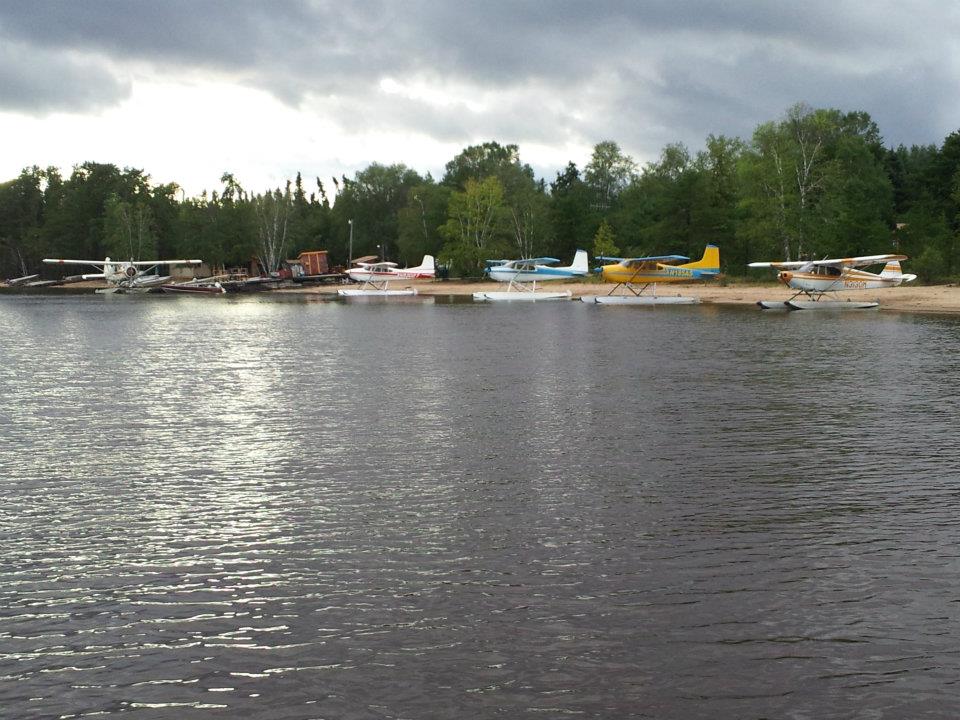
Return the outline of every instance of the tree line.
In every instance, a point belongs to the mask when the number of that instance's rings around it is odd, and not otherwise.
[[[90,162],[75,167],[67,179],[55,168],[26,167],[18,177],[0,185],[0,278],[40,272],[42,257],[134,259],[160,257],[200,258],[214,267],[246,266],[255,257],[267,271],[304,250],[327,249],[332,265],[346,265],[351,257],[374,255],[412,265],[430,253],[455,276],[480,276],[485,259],[548,255],[568,261],[581,246],[596,255],[682,254],[697,258],[707,242],[721,246],[724,273],[744,276],[748,261],[901,252],[911,257],[910,269],[926,281],[940,281],[960,275],[960,130],[946,137],[943,144],[885,147],[877,126],[867,113],[814,108],[798,103],[777,120],[760,124],[748,140],[711,135],[694,155],[681,143],[666,145],[657,160],[641,167],[613,141],[599,142],[582,170],[571,162],[548,183],[522,161],[518,145],[489,142],[468,147],[447,163],[439,181],[403,165],[372,164],[351,177],[332,178],[332,193],[319,177],[306,185],[300,173],[283,187],[251,194],[232,173],[224,173],[219,189],[188,198],[175,183],[155,185],[143,170]]]

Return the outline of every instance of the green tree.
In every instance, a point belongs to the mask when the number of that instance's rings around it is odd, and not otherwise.
[[[134,260],[155,259],[157,255],[152,216],[149,205],[144,202],[130,202],[122,200],[113,195],[107,202],[104,223],[105,227],[104,252],[115,259]]]
[[[47,204],[47,220],[44,224],[42,233],[46,245],[59,256],[89,259],[98,259],[106,256],[104,221],[108,202],[115,197],[121,201],[129,202],[146,201],[150,194],[149,176],[137,169],[127,168],[121,170],[114,165],[88,162],[75,167],[70,177],[55,190],[58,194],[56,202]]]
[[[292,212],[289,225],[291,256],[298,255],[302,251],[324,249],[329,250],[328,244],[332,238],[332,212],[322,182],[316,178],[317,190],[307,195],[300,173],[298,171],[294,185]]]
[[[884,155],[879,145],[879,131],[865,112],[843,113],[835,109],[814,110],[802,104],[791,108],[780,122],[764,124],[757,128],[750,144],[740,158],[742,191],[740,203],[743,219],[736,230],[743,244],[766,254],[777,254],[785,259],[824,254],[851,254],[855,246],[889,244],[893,220],[893,194],[883,163]]]
[[[375,163],[356,173],[354,179],[342,178],[342,185],[333,208],[332,222],[340,239],[339,247],[346,250],[349,221],[353,220],[353,256],[357,257],[365,254],[376,254],[388,259],[397,251],[399,238],[398,215],[401,209],[407,205],[410,190],[423,183],[423,178],[414,171],[401,164],[388,166]],[[343,262],[347,261],[347,252],[343,252]]]
[[[563,171],[558,172],[555,180],[550,186],[550,224],[553,234],[553,252],[557,257],[564,258],[570,257],[592,237],[599,222],[599,214],[591,207],[593,195],[592,191],[583,181],[575,164],[570,162]]]
[[[510,168],[516,168],[532,181],[534,176],[531,168],[520,162],[519,149],[515,144],[501,145],[496,142],[487,142],[480,145],[470,146],[461,151],[457,156],[447,163],[441,183],[453,189],[464,190],[468,181],[473,180],[479,182],[490,176],[497,176],[504,188],[509,188],[512,181],[507,175]]]
[[[463,192],[455,192],[451,194],[448,207],[448,219],[440,229],[440,234],[447,239],[440,256],[440,261],[450,264],[455,274],[474,276],[479,273],[485,253],[504,250],[503,244],[495,243],[504,221],[503,188],[499,180],[492,175],[482,181],[468,180]]]
[[[739,178],[737,168],[744,146],[740,139],[711,135],[707,137],[704,150],[698,153],[695,164],[702,182],[702,192],[699,196],[699,204],[696,212],[699,230],[697,239],[698,243],[714,243],[722,248],[727,265],[738,269],[745,268],[748,256],[747,250],[737,242],[737,229],[738,221],[737,204],[740,193]]]
[[[604,256],[609,257],[618,255],[620,251],[617,246],[614,233],[607,220],[602,220],[593,241],[593,253],[594,257],[600,257]]]
[[[408,192],[407,204],[398,213],[398,256],[408,264],[415,264],[426,254],[437,256],[442,248],[444,239],[439,230],[440,226],[446,222],[451,191],[449,187],[436,184],[428,177],[425,182],[412,188]]]
[[[688,253],[694,245],[701,244],[708,233],[701,226],[700,208],[705,204],[705,185],[702,171],[692,163],[688,149],[683,144],[672,144],[665,147],[658,162],[646,165],[642,172],[620,196],[617,209],[611,215],[611,222],[618,238],[630,238],[631,244],[627,249],[628,253],[636,255],[655,252]]]
[[[505,206],[512,243],[521,257],[533,257],[546,250],[552,235],[550,208],[549,200],[541,184],[537,184],[520,167],[515,166],[506,174],[512,182],[505,189]]]
[[[585,167],[584,180],[594,193],[594,205],[600,212],[605,212],[613,207],[619,195],[632,181],[636,172],[636,164],[630,156],[624,154],[617,143],[607,139],[595,145],[591,159]]]
[[[0,277],[20,276],[28,274],[39,265],[43,248],[40,239],[40,232],[44,220],[47,197],[44,188],[51,180],[59,180],[59,174],[52,168],[45,171],[35,166],[23,170],[17,178],[0,185]]]

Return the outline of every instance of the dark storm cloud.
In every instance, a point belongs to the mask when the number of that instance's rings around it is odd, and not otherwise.
[[[17,43],[6,42],[0,45],[0,109],[31,111],[45,111],[63,109],[86,111],[121,101],[130,95],[130,83],[114,75],[106,63],[92,59],[69,59],[58,53],[36,48],[29,48]]]
[[[417,130],[440,139],[485,138],[553,144],[572,139],[591,144],[608,137],[649,158],[666,143],[680,141],[697,146],[708,133],[748,136],[759,122],[775,119],[796,102],[870,112],[889,142],[938,142],[954,128],[958,15],[949,5],[930,1],[917,3],[812,1],[803,3],[654,0],[597,3],[500,0],[465,4],[426,1],[341,3],[243,0],[31,2],[0,1],[0,42],[21,50],[0,72],[0,107],[43,111],[114,104],[128,93],[128,60],[148,64],[157,72],[213,71],[269,91],[288,104],[327,108],[349,128]],[[438,89],[453,87],[497,98],[480,112],[455,102],[442,106],[381,91],[382,80],[435,82]]]

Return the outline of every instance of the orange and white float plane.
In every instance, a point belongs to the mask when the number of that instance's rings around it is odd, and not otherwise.
[[[884,254],[878,255],[808,261],[750,262],[748,267],[761,268],[771,267],[778,270],[778,280],[797,292],[786,301],[772,301],[762,300],[757,303],[764,308],[812,309],[823,308],[875,308],[879,303],[871,301],[824,301],[824,296],[840,291],[878,289],[898,286],[916,279],[916,274],[902,274],[900,262],[908,259],[906,255]],[[885,266],[878,275],[859,268],[881,264]],[[807,296],[805,300],[796,300],[801,295]]]

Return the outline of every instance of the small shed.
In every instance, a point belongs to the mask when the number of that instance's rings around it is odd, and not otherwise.
[[[300,253],[297,259],[302,267],[303,275],[309,276],[322,275],[327,274],[329,270],[328,254],[326,250],[317,250],[313,251],[305,251]]]
[[[206,262],[199,265],[169,265],[166,272],[175,280],[179,281],[186,280],[198,277],[207,277],[213,274],[210,267]]]
[[[281,262],[281,267],[279,272],[280,277],[289,278],[300,278],[304,276],[305,270],[300,260],[301,259],[288,259]]]

